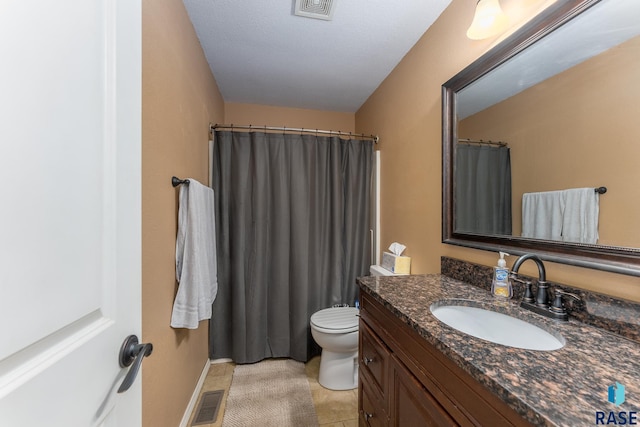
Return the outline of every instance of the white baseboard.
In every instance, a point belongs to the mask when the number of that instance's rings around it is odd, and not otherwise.
[[[186,409],[179,427],[187,427],[192,413],[196,405],[203,385],[212,362],[208,359],[196,385],[195,389],[189,402]]]

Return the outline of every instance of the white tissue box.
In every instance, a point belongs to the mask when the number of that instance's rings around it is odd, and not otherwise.
[[[398,256],[394,254],[387,252],[383,252],[381,266],[386,269],[396,274],[410,274],[411,257],[403,256]]]

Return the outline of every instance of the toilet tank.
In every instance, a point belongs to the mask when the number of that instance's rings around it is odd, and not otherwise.
[[[378,265],[372,265],[371,264],[370,269],[371,276],[395,276],[398,275]]]

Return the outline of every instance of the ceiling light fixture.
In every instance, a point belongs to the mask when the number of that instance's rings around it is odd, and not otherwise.
[[[507,16],[502,10],[498,0],[478,0],[474,17],[471,25],[466,33],[468,38],[474,40],[479,40],[491,37],[505,31],[508,27],[509,21]]]

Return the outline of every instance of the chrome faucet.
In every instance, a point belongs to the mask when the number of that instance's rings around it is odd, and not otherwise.
[[[516,260],[511,269],[511,276],[512,280],[525,284],[525,293],[521,303],[521,307],[545,316],[560,320],[568,320],[568,315],[562,302],[562,295],[567,295],[579,300],[579,297],[573,294],[556,289],[555,294],[555,299],[553,305],[550,304],[548,284],[546,280],[546,271],[542,261],[536,254],[526,254],[521,256]],[[532,285],[531,281],[523,280],[517,277],[520,266],[529,259],[535,262],[538,268],[539,275],[536,294],[535,300],[531,290]]]

